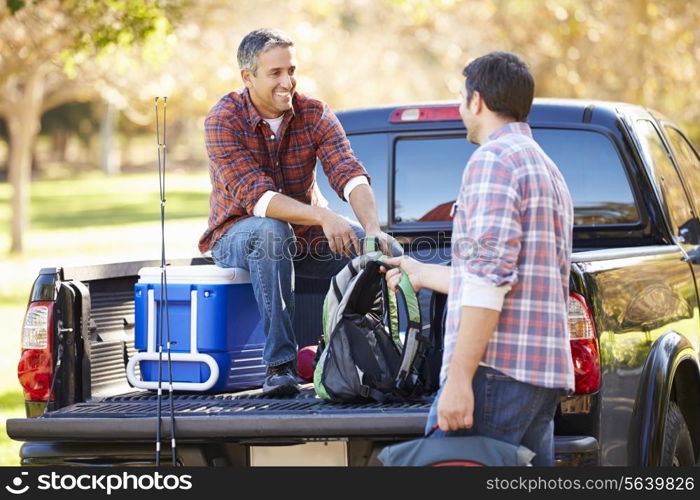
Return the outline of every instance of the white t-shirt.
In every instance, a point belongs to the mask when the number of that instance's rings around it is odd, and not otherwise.
[[[264,120],[270,127],[273,133],[276,135],[278,134],[278,131],[283,119],[284,115],[281,115],[280,117],[272,119],[264,119]]]

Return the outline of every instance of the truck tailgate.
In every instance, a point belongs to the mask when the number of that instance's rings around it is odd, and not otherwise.
[[[313,439],[351,437],[368,437],[394,439],[422,435],[431,401],[404,403],[331,403],[316,399],[312,388],[306,386],[298,396],[287,398],[267,398],[258,393],[209,395],[176,395],[173,400],[175,417],[176,435],[179,440],[199,440],[213,438],[232,441],[265,440],[279,438]],[[154,393],[136,392],[128,394],[81,402],[31,419],[11,419],[7,421],[7,434],[15,440],[126,441],[140,441],[154,439],[158,401]],[[166,394],[162,400],[162,427],[165,437],[170,435],[170,404]]]

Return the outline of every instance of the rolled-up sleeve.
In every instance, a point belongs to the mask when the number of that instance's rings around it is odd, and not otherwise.
[[[518,270],[517,265],[522,243],[522,225],[520,207],[520,196],[517,179],[512,164],[502,161],[496,154],[486,151],[472,158],[464,173],[460,195],[457,202],[459,209],[464,211],[465,226],[460,233],[461,242],[452,242],[470,250],[463,255],[466,260],[465,270],[472,278],[473,282],[509,289],[518,281]],[[462,300],[463,306],[471,294],[465,290]]]
[[[209,116],[205,122],[205,140],[208,157],[215,166],[216,176],[235,201],[245,208],[246,212],[250,215],[254,215],[254,207],[266,191],[276,191],[276,187],[271,177],[262,170],[251,154],[241,143],[236,133],[226,121],[219,116]]]
[[[339,198],[346,201],[344,194],[344,189],[347,183],[352,179],[359,176],[366,176],[368,183],[372,183],[370,177],[351,149],[350,143],[338,119],[328,106],[324,105],[315,130],[316,134],[316,141],[318,145],[317,156],[333,190],[338,194]]]

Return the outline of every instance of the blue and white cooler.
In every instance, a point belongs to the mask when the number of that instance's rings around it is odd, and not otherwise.
[[[167,294],[162,293],[160,267],[142,268],[139,272],[139,280],[135,286],[135,347],[139,352],[128,361],[127,378],[135,388],[157,389],[159,377],[159,335],[162,335],[162,360],[160,364],[162,385],[166,389],[168,384],[167,339],[164,300],[166,294],[171,343],[171,364],[174,390],[190,391],[226,392],[261,387],[266,370],[262,359],[265,337],[248,271],[237,268],[221,268],[212,265],[200,266],[167,266]],[[136,373],[137,363],[140,370],[140,378]]]

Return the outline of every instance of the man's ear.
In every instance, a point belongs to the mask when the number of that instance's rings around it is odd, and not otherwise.
[[[250,87],[252,83],[251,78],[253,75],[251,71],[247,69],[243,69],[242,71],[241,69],[241,77],[246,87]]]
[[[484,108],[485,104],[479,92],[475,90],[473,91],[471,99],[469,104],[470,104],[471,111],[474,115],[478,115]]]

